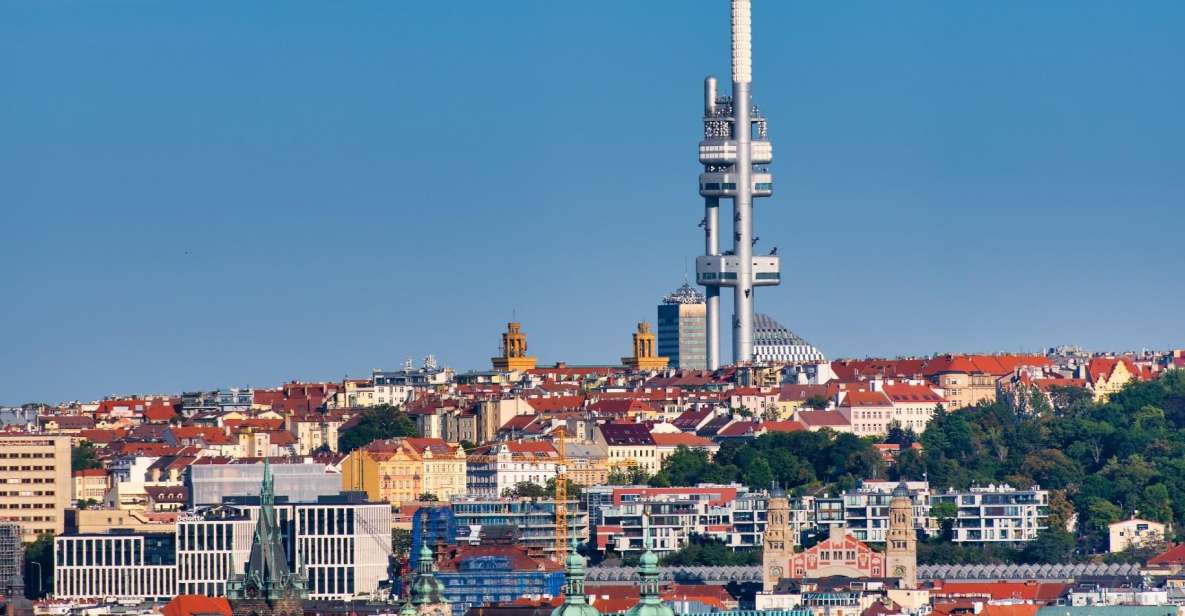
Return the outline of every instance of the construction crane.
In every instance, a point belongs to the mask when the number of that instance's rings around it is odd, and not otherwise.
[[[565,429],[562,425],[555,431],[556,447],[558,454],[556,468],[554,496],[555,528],[555,560],[561,563],[565,561],[568,544],[567,488],[567,464],[565,442]]]

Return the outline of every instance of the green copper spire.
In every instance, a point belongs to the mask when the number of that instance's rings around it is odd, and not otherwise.
[[[415,606],[446,603],[445,594],[445,587],[442,581],[435,578],[436,567],[433,552],[425,542],[420,550],[416,577],[410,589],[410,602]]]
[[[577,551],[577,544],[573,541],[565,561],[565,571],[566,581],[564,593],[564,603],[552,611],[551,616],[599,616],[598,610],[587,604],[584,590],[585,570],[585,560]]]
[[[647,547],[645,553],[639,558],[640,598],[639,603],[626,612],[626,616],[674,616],[673,610],[662,602],[660,591],[658,557]]]

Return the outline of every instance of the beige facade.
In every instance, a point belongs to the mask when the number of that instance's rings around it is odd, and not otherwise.
[[[175,523],[152,520],[144,512],[115,509],[86,509],[82,510],[71,510],[68,515],[72,520],[70,525],[71,531],[80,534],[107,534],[113,529],[125,529],[141,533],[160,532],[167,533],[175,531]]]
[[[90,500],[97,503],[103,501],[110,487],[110,479],[106,471],[102,469],[88,469],[72,472],[72,499],[75,504]]]
[[[1138,548],[1163,542],[1165,538],[1165,525],[1161,523],[1135,518],[1113,523],[1109,525],[1109,553],[1121,552],[1131,548]]]
[[[21,523],[23,541],[33,541],[39,534],[50,533],[61,534],[64,529],[65,510],[70,506],[73,489],[71,473],[71,436],[19,435],[0,435],[0,519]]]

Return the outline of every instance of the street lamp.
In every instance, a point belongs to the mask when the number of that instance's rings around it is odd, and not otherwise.
[[[43,594],[42,579],[42,568],[40,563],[36,561],[29,561],[29,565],[36,565],[38,570],[38,596],[41,596]]]

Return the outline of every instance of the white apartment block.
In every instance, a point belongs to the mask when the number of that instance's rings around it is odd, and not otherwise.
[[[1025,490],[1018,490],[1005,484],[974,487],[965,491],[950,490],[944,493],[936,493],[931,496],[931,507],[943,503],[954,503],[958,509],[953,528],[953,541],[977,543],[1013,543],[1030,541],[1036,538],[1039,531],[1047,527],[1049,512],[1049,492],[1036,486]]]

